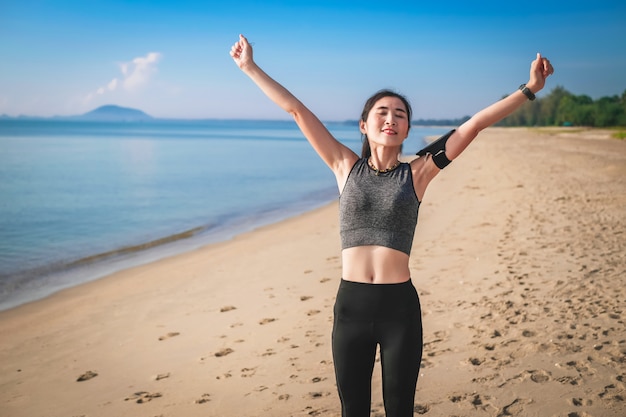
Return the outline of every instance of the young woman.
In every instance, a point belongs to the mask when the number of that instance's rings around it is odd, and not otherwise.
[[[285,88],[270,77],[254,62],[252,49],[246,38],[240,34],[239,40],[232,46],[230,54],[237,65],[273,101],[292,116],[306,138],[335,175],[340,194],[340,229],[342,249],[342,277],[335,303],[332,347],[338,391],[341,400],[343,417],[365,417],[370,415],[371,399],[371,381],[377,345],[380,347],[384,403],[387,417],[413,417],[414,398],[422,352],[422,329],[420,303],[410,276],[409,259],[419,207],[428,185],[438,172],[459,155],[482,130],[510,114],[544,87],[546,78],[553,73],[553,65],[539,54],[531,64],[529,81],[507,97],[484,109],[462,125],[441,138],[429,152],[406,164],[398,160],[402,145],[409,133],[412,114],[410,105],[403,96],[388,90],[379,91],[366,102],[358,125],[365,141],[361,157],[335,139],[318,118]]]

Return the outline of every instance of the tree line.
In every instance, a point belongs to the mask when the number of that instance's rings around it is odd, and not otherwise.
[[[546,96],[531,102],[526,103],[511,115],[499,122],[497,126],[568,126],[607,127],[626,126],[626,89],[620,96],[616,95],[595,100],[586,95],[574,95],[561,86],[557,86]]]

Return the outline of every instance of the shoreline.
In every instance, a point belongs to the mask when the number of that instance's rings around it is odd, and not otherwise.
[[[235,217],[224,223],[203,225],[190,225],[188,229],[179,231],[166,236],[155,236],[151,241],[137,242],[112,248],[96,253],[86,253],[79,257],[74,257],[32,267],[28,269],[0,273],[0,278],[3,282],[0,288],[0,311],[14,308],[22,304],[32,302],[68,288],[105,277],[116,272],[155,261],[161,258],[171,256],[229,239],[239,234],[248,232],[258,227],[281,221],[332,202],[337,198],[335,186],[331,185],[325,189],[313,192],[303,200],[291,202],[288,206],[272,206],[253,214]],[[410,159],[413,155],[409,153],[402,160]],[[427,142],[429,137],[425,135],[422,139]],[[435,125],[435,129],[444,128]]]
[[[199,226],[150,241],[114,249],[101,253],[92,254],[78,259],[43,266],[6,275],[6,280],[11,277],[9,286],[13,287],[13,292],[0,295],[0,312],[18,307],[23,304],[34,302],[60,291],[93,281],[105,278],[110,275],[124,270],[143,265],[198,249],[210,245],[230,240],[239,235],[248,233],[262,227],[281,222],[332,203],[336,198],[330,198],[331,192],[323,189],[302,202],[292,202],[289,206],[258,212],[232,220],[224,224],[207,226]]]
[[[552,134],[514,128],[490,128],[434,180],[422,204],[410,266],[422,304],[425,349],[416,398],[416,413],[431,416],[482,416],[621,417],[626,411],[624,312],[626,256],[623,252],[626,211],[626,142],[595,137],[602,131]],[[81,415],[188,416],[340,415],[330,348],[333,303],[341,272],[337,202],[242,234],[225,241],[125,270],[0,313],[0,351],[6,359],[0,365],[0,413],[16,417]],[[375,364],[372,413],[383,413],[379,363]]]

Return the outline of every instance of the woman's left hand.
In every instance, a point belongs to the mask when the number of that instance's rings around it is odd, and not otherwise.
[[[530,74],[530,80],[526,85],[533,93],[537,93],[539,91],[545,86],[545,82],[548,76],[552,75],[554,73],[554,69],[550,62],[546,57],[542,57],[540,53],[537,53],[537,58],[531,63]]]

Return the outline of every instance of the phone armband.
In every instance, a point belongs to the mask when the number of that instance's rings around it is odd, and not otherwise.
[[[454,129],[442,136],[425,147],[415,154],[419,156],[424,156],[430,153],[435,164],[439,169],[443,169],[452,162],[448,159],[445,152],[446,143],[450,136],[454,133],[456,129]]]

